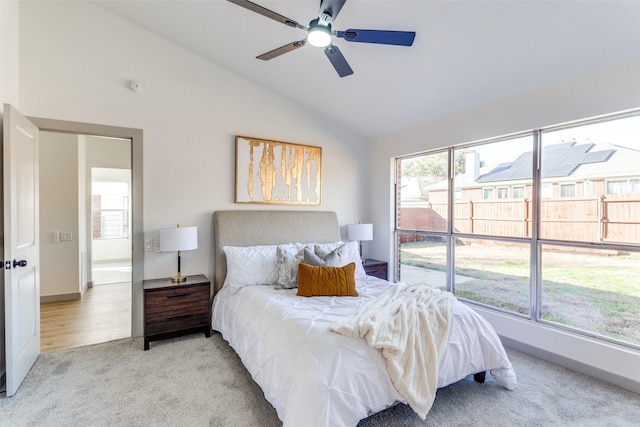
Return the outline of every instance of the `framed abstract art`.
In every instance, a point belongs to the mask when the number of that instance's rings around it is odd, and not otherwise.
[[[236,158],[235,203],[252,203],[298,205],[319,205],[321,200],[321,165],[322,151],[321,147],[253,138],[241,136],[236,136]]]

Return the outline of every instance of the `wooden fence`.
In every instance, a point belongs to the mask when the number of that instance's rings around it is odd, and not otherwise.
[[[548,199],[542,199],[540,209],[540,238],[558,240],[592,242],[640,243],[640,194],[631,195],[612,195],[593,197],[568,197]],[[525,199],[518,200],[497,200],[457,201],[454,205],[454,228],[455,232],[496,236],[521,237],[531,237],[532,227],[532,201]],[[447,204],[426,202],[421,205],[400,208],[398,214],[399,228],[432,231],[447,231]],[[404,241],[416,240],[407,236]]]

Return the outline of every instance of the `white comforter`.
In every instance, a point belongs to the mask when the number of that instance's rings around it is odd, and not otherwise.
[[[380,350],[369,346],[363,338],[349,337],[329,331],[329,327],[339,319],[351,315],[373,298],[379,296],[395,284],[368,276],[366,281],[357,282],[358,297],[298,297],[295,290],[274,290],[272,286],[252,286],[239,289],[223,288],[213,300],[212,326],[229,342],[277,412],[285,427],[292,426],[354,426],[362,419],[391,405],[397,401],[406,402],[393,385]],[[489,324],[468,307],[454,299],[449,308],[451,320],[447,341],[438,364],[438,387],[443,387],[474,373],[486,370],[506,388],[513,388],[516,383],[515,374],[499,339]]]
[[[340,319],[330,326],[330,330],[349,336],[365,338],[369,345],[382,351],[392,383],[416,413],[424,420],[435,399],[437,384],[438,362],[448,336],[450,321],[449,307],[453,302],[453,295],[428,286],[398,283],[380,296],[370,301],[354,314],[348,317]]]

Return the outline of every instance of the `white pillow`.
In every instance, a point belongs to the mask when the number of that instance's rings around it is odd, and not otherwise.
[[[312,250],[313,245],[308,245],[297,243],[293,244],[279,245],[277,249],[276,264],[276,284],[274,289],[290,289],[297,288],[298,284],[298,270],[299,264],[303,261],[305,248]]]
[[[346,245],[347,250],[345,264],[352,262],[356,263],[355,280],[366,280],[366,273],[362,264],[359,251],[359,245],[357,241],[349,241],[347,242],[339,242],[320,244],[318,243],[314,244],[314,251],[320,258],[324,258],[333,251],[342,245]]]
[[[262,285],[273,285],[276,281],[276,253],[277,245],[267,245],[263,246],[238,247],[230,246],[224,246],[223,249],[225,253],[227,261],[227,274],[223,286],[227,286],[235,288],[240,288],[245,286]]]

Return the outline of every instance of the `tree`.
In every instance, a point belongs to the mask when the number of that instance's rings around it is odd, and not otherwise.
[[[402,173],[403,177],[422,177],[426,176],[431,178],[435,181],[447,179],[448,175],[448,156],[447,152],[441,152],[402,160]],[[466,154],[473,151],[466,149],[460,151],[456,151],[455,162],[455,172],[456,176],[465,173],[466,165]],[[484,161],[480,161],[480,167],[484,166]]]
[[[426,176],[434,178],[434,180],[439,180],[446,179],[447,175],[447,152],[442,153],[431,154],[402,160],[402,173],[404,177],[422,177]]]

